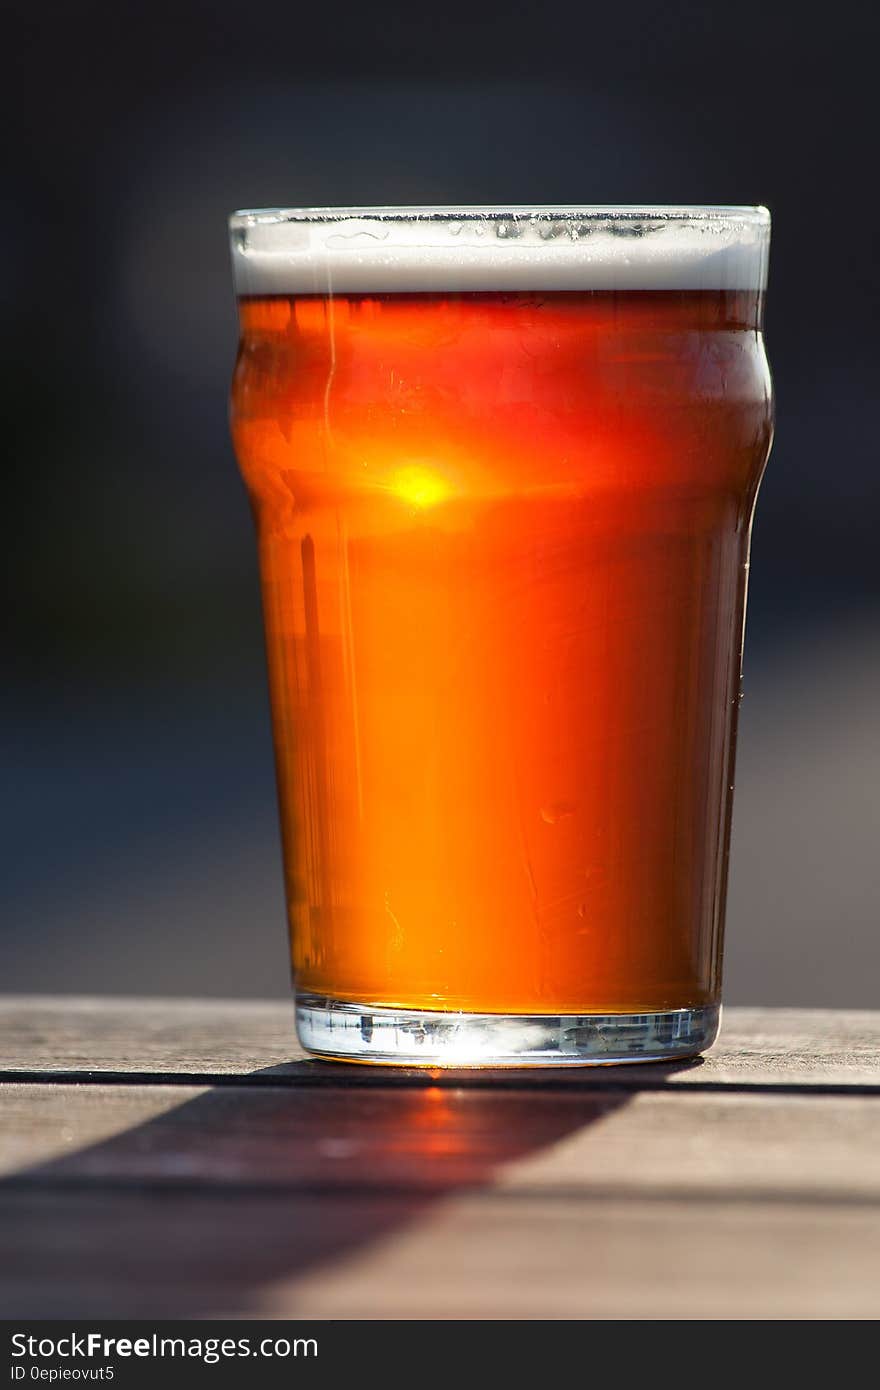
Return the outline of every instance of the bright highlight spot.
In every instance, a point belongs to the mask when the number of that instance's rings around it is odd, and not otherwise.
[[[449,497],[452,490],[447,480],[431,469],[416,464],[397,470],[390,479],[390,489],[397,496],[415,508],[424,509],[436,505]]]

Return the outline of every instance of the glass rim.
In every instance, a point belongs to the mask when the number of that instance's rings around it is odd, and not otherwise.
[[[545,204],[525,205],[509,204],[487,205],[443,205],[320,207],[271,207],[238,209],[229,216],[230,228],[263,224],[294,223],[329,223],[353,220],[367,220],[398,223],[452,220],[494,222],[525,220],[544,221],[618,221],[623,222],[660,221],[694,223],[721,221],[740,224],[744,227],[770,226],[770,211],[763,205],[636,204]]]

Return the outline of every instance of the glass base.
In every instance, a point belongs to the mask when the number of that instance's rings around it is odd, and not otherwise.
[[[649,1013],[560,1015],[509,1015],[410,1010],[347,1003],[312,994],[296,995],[296,1026],[301,1045],[313,1055],[340,1060],[438,1068],[592,1065],[669,1061],[693,1057],[711,1046],[718,1034],[721,1008],[716,1005]]]

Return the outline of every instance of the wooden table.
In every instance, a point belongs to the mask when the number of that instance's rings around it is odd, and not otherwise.
[[[298,1316],[328,1318],[876,1318],[880,1305],[880,1013],[730,1009],[719,1045],[697,1064],[535,1072],[432,1074],[307,1061],[293,1042],[292,1009],[284,1004],[7,997],[0,1005],[3,1110],[0,1203],[5,1256],[0,1287],[4,1317]]]

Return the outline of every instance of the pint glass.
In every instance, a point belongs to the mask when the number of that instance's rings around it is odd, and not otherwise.
[[[772,433],[771,390],[761,331],[770,221],[765,209],[728,207],[276,210],[236,213],[230,227],[242,335],[232,394],[233,439],[257,524],[298,1032],[306,1049],[327,1057],[436,1066],[601,1063],[692,1056],[717,1034],[737,706],[752,512]]]

